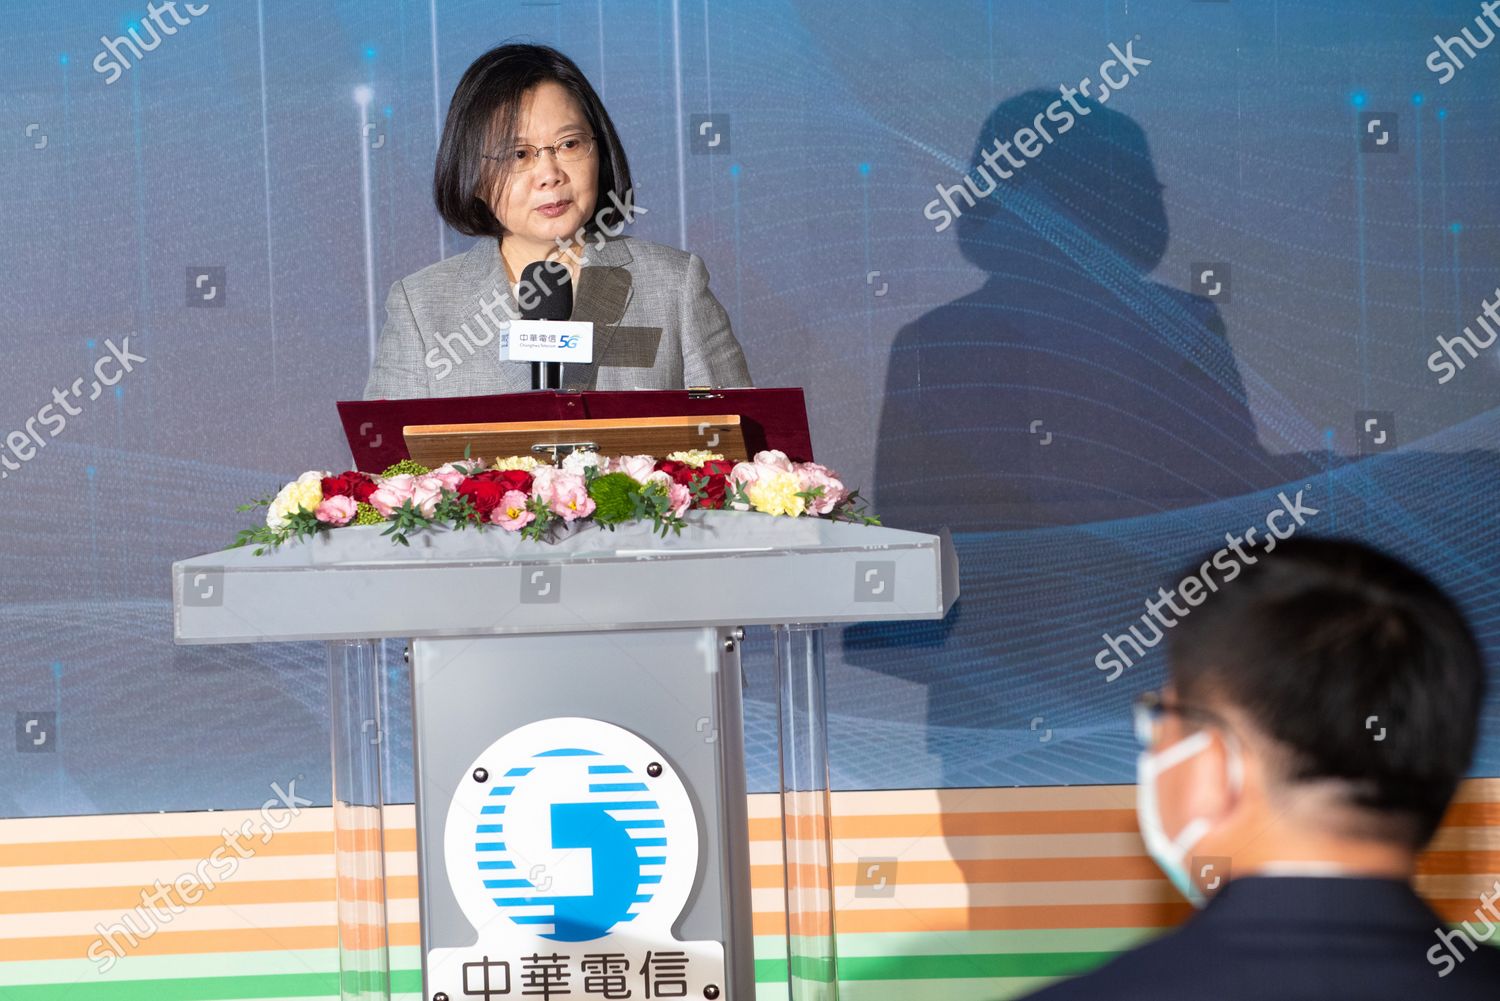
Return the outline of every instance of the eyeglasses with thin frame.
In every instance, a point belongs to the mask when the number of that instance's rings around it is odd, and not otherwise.
[[[595,137],[586,133],[573,133],[557,139],[552,145],[542,146],[522,143],[514,145],[508,153],[498,154],[483,154],[484,158],[495,160],[505,165],[512,171],[523,172],[532,169],[540,159],[543,152],[550,151],[559,162],[576,162],[588,158],[595,148]]]
[[[1210,711],[1179,702],[1169,702],[1158,692],[1146,692],[1137,697],[1132,704],[1133,723],[1135,736],[1141,747],[1148,751],[1153,750],[1157,744],[1162,720],[1167,714],[1176,715],[1184,719],[1214,726],[1222,730],[1228,730],[1225,721]]]

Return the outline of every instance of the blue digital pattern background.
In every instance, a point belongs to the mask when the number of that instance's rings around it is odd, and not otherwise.
[[[1123,632],[1175,569],[1267,516],[1287,489],[1318,510],[1304,531],[1354,534],[1416,561],[1460,597],[1493,655],[1500,651],[1496,517],[1497,347],[1440,385],[1427,356],[1473,321],[1500,286],[1500,44],[1479,52],[1444,85],[1426,63],[1436,35],[1480,34],[1473,1],[1095,0],[840,4],[677,0],[214,2],[113,81],[93,68],[102,39],[140,25],[144,3],[0,3],[9,39],[0,79],[3,366],[0,438],[18,429],[124,339],[144,359],[0,482],[3,708],[17,716],[16,745],[0,744],[0,817],[256,806],[293,775],[302,794],[328,799],[327,669],[316,645],[177,648],[171,641],[169,563],[223,547],[245,522],[232,508],[306,468],[343,468],[348,461],[332,402],[360,395],[388,284],[470,244],[440,226],[429,197],[435,140],[451,90],[470,60],[506,38],[554,43],[575,58],[603,96],[628,148],[644,213],[631,232],[702,255],[760,385],[806,386],[818,456],[861,486],[894,527],[953,528],[965,597],[942,625],[841,629],[830,638],[831,767],[836,788],[1086,784],[1133,780],[1128,699],[1162,680],[1160,647],[1110,683],[1093,663],[1103,635]],[[1011,136],[1110,57],[1112,44],[1150,63],[941,232],[928,206],[976,165],[994,136]],[[747,646],[749,767],[753,789],[775,787],[775,713],[770,642],[758,631]],[[391,797],[411,797],[409,707],[395,655],[386,753]],[[1500,775],[1500,692],[1489,700],[1475,774]]]

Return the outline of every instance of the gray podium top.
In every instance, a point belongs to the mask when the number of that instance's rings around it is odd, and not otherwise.
[[[590,524],[553,543],[536,543],[498,529],[430,532],[413,535],[408,549],[381,535],[384,526],[347,527],[256,557],[250,548],[227,550],[173,563],[174,632],[178,644],[204,644],[354,638],[454,636],[733,625],[935,619],[944,616],[958,596],[956,555],[947,537],[810,518],[794,519],[728,511],[693,511],[682,533],[662,539],[641,523],[612,531]]]

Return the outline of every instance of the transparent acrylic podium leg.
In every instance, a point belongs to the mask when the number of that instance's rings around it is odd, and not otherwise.
[[[775,628],[778,680],[778,703],[789,985],[791,1001],[838,1001],[838,987],[834,911],[825,670],[822,627],[791,624]]]
[[[332,641],[328,645],[332,729],[333,808],[340,977],[341,1001],[390,1001],[390,980],[384,862],[381,683],[383,679],[382,646],[379,641]]]

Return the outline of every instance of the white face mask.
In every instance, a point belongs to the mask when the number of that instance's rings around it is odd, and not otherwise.
[[[1183,896],[1199,909],[1206,904],[1205,896],[1192,879],[1188,865],[1190,851],[1212,830],[1213,822],[1203,817],[1193,818],[1174,839],[1168,835],[1162,822],[1156,782],[1160,774],[1203,752],[1212,744],[1212,734],[1204,729],[1160,752],[1143,752],[1137,759],[1137,808],[1139,828],[1149,854]],[[1233,747],[1228,747],[1230,790],[1235,793],[1239,791],[1242,775],[1240,761]]]

